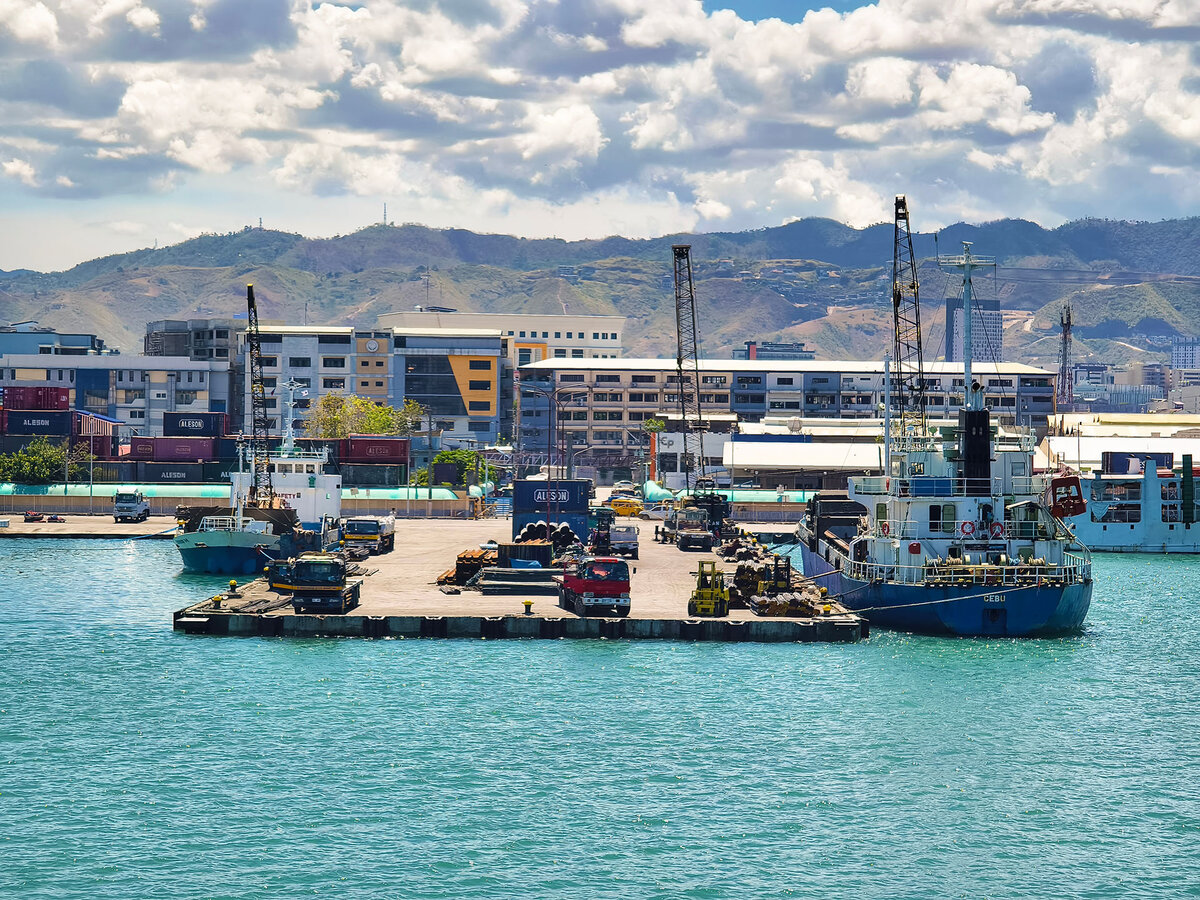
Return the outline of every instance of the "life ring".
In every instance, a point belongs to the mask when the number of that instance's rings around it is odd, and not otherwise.
[[[890,532],[890,527],[889,522],[885,521],[881,523],[880,529],[883,536],[888,536]]]
[[[1004,527],[1002,523],[998,522],[993,522],[990,527],[990,533],[992,538],[999,538],[1003,536],[1004,532]]]
[[[960,531],[965,536],[973,535],[976,529],[975,523],[971,521],[964,521],[960,523]]]

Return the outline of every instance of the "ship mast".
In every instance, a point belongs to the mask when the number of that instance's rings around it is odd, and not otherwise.
[[[938,258],[938,266],[945,270],[956,269],[962,272],[963,357],[964,375],[963,380],[965,393],[963,409],[978,410],[983,409],[984,393],[981,386],[977,389],[973,381],[973,273],[976,268],[995,268],[996,262],[994,257],[983,257],[973,256],[971,252],[971,242],[962,241],[963,255],[956,257]]]

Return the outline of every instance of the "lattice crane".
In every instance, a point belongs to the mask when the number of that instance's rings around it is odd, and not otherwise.
[[[270,421],[267,411],[265,384],[262,361],[258,311],[252,285],[247,285],[247,309],[248,315],[247,338],[247,355],[250,374],[250,390],[252,429],[250,448],[252,471],[252,478],[249,501],[259,506],[268,507],[274,503],[274,494],[269,464],[269,435]]]
[[[1073,407],[1074,390],[1073,379],[1074,374],[1072,362],[1072,311],[1070,300],[1067,299],[1060,314],[1061,336],[1061,350],[1056,403],[1058,411],[1071,411]]]
[[[905,196],[899,194],[895,199],[895,217],[892,292],[894,325],[893,332],[893,382],[896,387],[894,396],[898,398],[900,433],[907,433],[911,425],[919,434],[925,431],[926,421],[922,339],[920,319],[918,278],[910,230],[909,214]]]
[[[693,475],[698,465],[703,470],[703,435],[704,427],[700,397],[701,379],[699,368],[700,338],[697,323],[695,298],[690,259],[690,245],[673,245],[675,301],[678,349],[677,356],[677,375],[680,409],[684,439],[685,486],[690,494],[695,483]]]

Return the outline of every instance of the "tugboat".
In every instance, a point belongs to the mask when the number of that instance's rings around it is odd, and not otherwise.
[[[898,267],[893,286],[900,365],[896,385],[915,384],[897,422],[891,416],[893,375],[890,356],[885,361],[884,475],[850,479],[848,492],[839,496],[817,494],[796,532],[804,573],[822,585],[844,605],[867,618],[873,626],[925,634],[1025,637],[1078,631],[1089,608],[1093,586],[1090,554],[1046,504],[1046,497],[1056,495],[1053,479],[1033,475],[1034,436],[1024,430],[1006,431],[994,426],[971,368],[971,276],[974,268],[995,263],[973,257],[966,241],[963,255],[944,263],[963,272],[965,408],[960,411],[956,426],[930,430],[925,423],[920,356],[909,353],[902,323],[918,321],[915,269]],[[907,234],[907,208],[901,233],[898,196],[897,247]],[[913,292],[908,314],[901,314],[905,291]]]

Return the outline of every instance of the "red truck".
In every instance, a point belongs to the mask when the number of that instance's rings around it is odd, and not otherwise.
[[[630,608],[630,576],[628,563],[615,557],[584,557],[572,566],[565,569],[562,576],[555,576],[554,580],[558,587],[559,607],[572,610],[581,617],[604,613],[620,617],[628,616]]]

